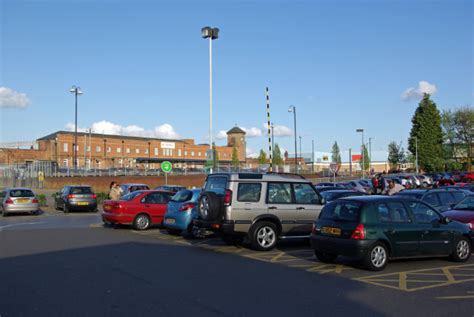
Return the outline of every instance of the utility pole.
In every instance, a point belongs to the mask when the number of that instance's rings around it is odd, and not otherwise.
[[[372,138],[369,137],[369,159],[368,157],[369,161],[369,174],[371,174],[372,170],[372,162],[371,147],[371,142]]]
[[[419,172],[418,157],[418,150],[417,137],[415,137],[415,142],[416,156],[415,158],[416,162],[415,160],[416,169],[416,173],[418,176]]]
[[[312,173],[314,173],[314,164],[315,166],[314,162],[315,164],[314,160],[315,162],[314,149],[314,140],[312,140]]]
[[[349,149],[349,169],[350,177],[352,177],[352,155],[351,151],[352,151],[350,147]]]

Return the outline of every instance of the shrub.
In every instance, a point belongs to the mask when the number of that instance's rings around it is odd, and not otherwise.
[[[37,197],[39,202],[39,206],[47,206],[47,204],[46,195],[44,194],[41,194],[37,195]]]
[[[97,192],[96,194],[97,198],[97,204],[102,204],[104,200],[107,200],[108,198],[108,193],[101,192]]]

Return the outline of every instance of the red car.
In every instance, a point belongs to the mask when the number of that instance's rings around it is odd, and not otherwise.
[[[115,224],[132,225],[135,230],[146,230],[152,225],[161,225],[166,212],[168,203],[170,199],[174,194],[166,191],[150,190],[145,190],[141,191],[136,191],[123,196],[119,201],[106,200],[103,205],[102,219],[105,224]]]
[[[472,196],[468,196],[456,205],[450,210],[443,213],[443,215],[451,219],[464,223],[469,226],[474,231],[474,195],[470,195]]]

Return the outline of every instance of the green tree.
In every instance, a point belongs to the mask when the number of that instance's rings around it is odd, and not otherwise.
[[[262,149],[261,148],[258,158],[258,163],[261,165],[266,164],[268,163],[267,158],[266,152]]]
[[[218,167],[219,158],[217,149],[216,148],[214,141],[212,147],[213,152],[213,156],[211,160],[208,159],[205,164],[205,167],[208,168],[212,167],[213,169],[217,169]]]
[[[232,165],[233,167],[237,167],[241,164],[240,163],[238,155],[238,152],[236,147],[234,144],[232,152]]]
[[[335,142],[332,147],[332,162],[339,164],[341,164],[341,160],[340,149],[337,143],[338,142]]]
[[[364,159],[363,161],[361,157],[361,159],[359,163],[362,169],[363,168],[364,170],[368,170],[370,165],[370,159],[367,148],[364,144],[362,147],[362,151]]]
[[[282,166],[283,164],[283,160],[281,154],[281,150],[278,144],[275,145],[273,161],[275,166]]]
[[[443,153],[443,135],[441,127],[441,116],[435,103],[430,98],[429,94],[425,94],[419,104],[412,119],[412,126],[409,139],[408,138],[409,150],[415,157],[416,149],[416,143],[418,148],[418,160],[420,168],[428,172],[436,171],[442,169],[443,161],[442,157]]]
[[[468,164],[467,168],[472,171],[472,163],[474,156],[473,150],[474,136],[474,109],[470,107],[463,107],[465,108],[455,109],[454,114],[455,134],[458,141],[463,146],[465,155],[463,155],[465,160]]]
[[[387,159],[390,165],[390,169],[393,170],[398,170],[399,168],[399,164],[405,163],[406,159],[405,156],[405,152],[401,144],[402,143],[398,144],[397,143],[393,141],[389,143],[388,148],[388,159]]]

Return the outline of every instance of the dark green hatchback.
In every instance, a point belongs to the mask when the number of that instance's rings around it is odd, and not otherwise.
[[[471,254],[471,231],[469,227],[463,224],[444,217],[434,209],[422,201],[400,197],[374,196],[360,196],[335,200],[324,207],[321,212],[318,220],[314,223],[311,238],[311,243],[317,257],[321,262],[333,262],[339,255],[353,257],[360,259],[368,269],[376,271],[384,269],[389,259],[395,258],[449,256],[455,261],[462,262],[468,260]]]

